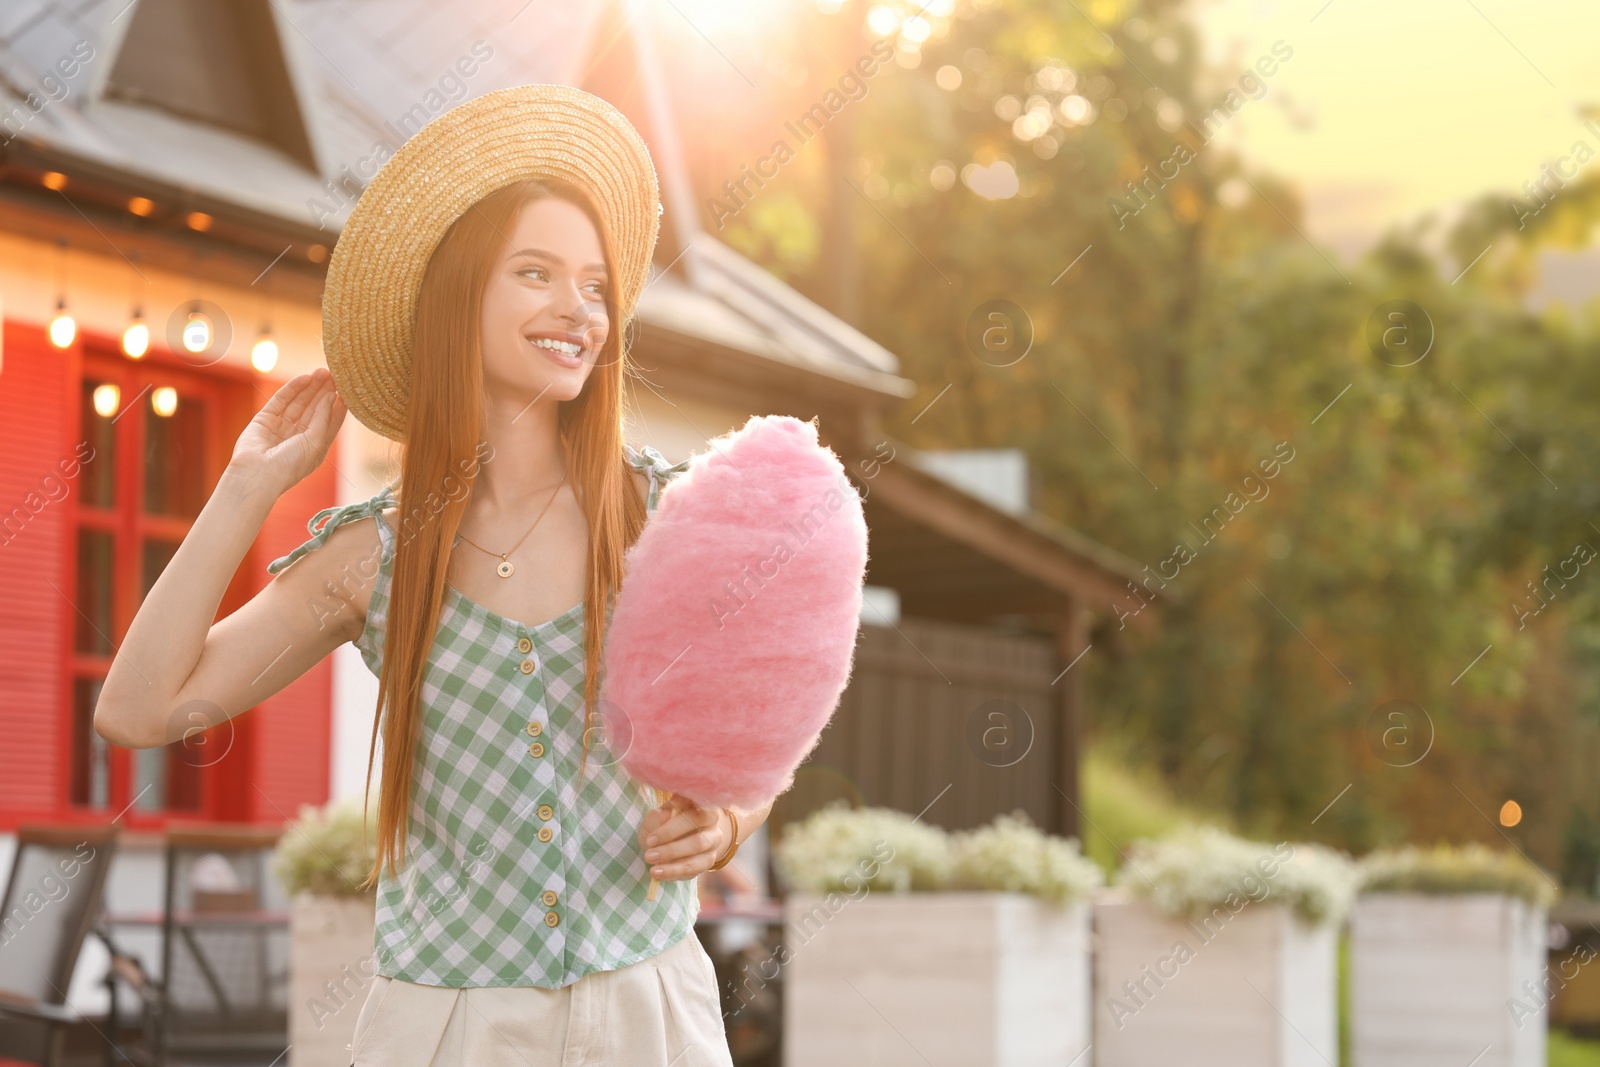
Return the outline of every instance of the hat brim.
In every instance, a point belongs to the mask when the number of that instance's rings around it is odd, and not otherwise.
[[[458,217],[489,193],[528,178],[547,177],[570,181],[588,190],[612,231],[621,332],[626,329],[647,279],[660,225],[659,186],[645,142],[619,110],[601,98],[569,86],[540,84],[490,91],[439,116],[416,133],[380,168],[344,224],[328,266],[323,299],[323,345],[328,368],[351,413],[375,432],[398,442],[405,439],[415,307],[425,270],[436,246]]]

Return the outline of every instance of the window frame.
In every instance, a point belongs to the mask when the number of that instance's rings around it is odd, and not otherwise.
[[[75,442],[86,442],[84,393],[92,385],[114,382],[121,391],[121,410],[113,418],[111,454],[112,505],[107,509],[85,499],[82,482],[73,491],[73,506],[64,549],[70,563],[72,611],[67,619],[64,646],[65,712],[61,717],[61,809],[70,816],[91,818],[115,815],[129,829],[162,829],[170,817],[220,819],[228,815],[220,780],[222,765],[184,759],[181,746],[136,751],[106,742],[106,799],[104,807],[78,800],[75,787],[80,775],[80,752],[89,758],[88,775],[92,783],[94,738],[82,738],[78,694],[80,683],[104,678],[143,598],[144,554],[149,543],[181,543],[197,517],[147,514],[147,415],[154,390],[167,385],[178,389],[180,403],[204,404],[199,440],[199,470],[182,471],[177,477],[200,479],[199,507],[210,497],[232,451],[226,425],[240,387],[248,388],[247,376],[219,366],[199,369],[153,345],[142,360],[128,359],[109,339],[84,337],[80,365],[74,378],[68,422]],[[78,649],[78,628],[83,618],[79,545],[83,530],[102,530],[111,536],[110,655]],[[164,752],[162,780],[169,798],[176,782],[193,805],[152,809],[138,806],[137,763]],[[249,738],[229,738],[227,770],[236,773],[249,765]],[[226,596],[218,617],[234,609]],[[233,729],[226,723],[206,733]],[[92,733],[92,710],[84,726]]]

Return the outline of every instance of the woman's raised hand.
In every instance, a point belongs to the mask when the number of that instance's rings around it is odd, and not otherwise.
[[[281,495],[315,470],[325,460],[348,409],[335,389],[330,373],[322,367],[292,378],[276,392],[242,432],[234,448],[230,466],[250,475],[252,479]]]

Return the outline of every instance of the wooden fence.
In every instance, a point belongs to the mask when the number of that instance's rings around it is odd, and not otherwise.
[[[1061,686],[1052,685],[1062,667],[1052,640],[939,621],[905,618],[893,626],[862,625],[852,678],[829,727],[772,812],[771,829],[776,836],[788,820],[803,818],[835,798],[901,810],[953,831],[991,822],[995,815],[1022,807],[1038,827],[1057,834],[1078,832],[1064,827],[1063,807],[1070,809],[1058,788],[1072,792],[1072,766]]]

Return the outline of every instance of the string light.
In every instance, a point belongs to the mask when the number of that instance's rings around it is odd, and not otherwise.
[[[49,323],[48,334],[51,342],[55,347],[65,349],[72,344],[76,334],[76,322],[67,310],[66,294],[66,271],[67,239],[63,237],[58,239],[58,245],[60,249],[58,287],[58,298],[56,306],[56,314]]]
[[[76,324],[72,316],[67,312],[65,298],[59,298],[57,304],[57,312],[49,324],[49,338],[55,347],[64,349],[72,345],[76,332]]]
[[[252,365],[256,371],[264,374],[272,371],[276,364],[279,353],[279,347],[270,334],[270,326],[263,325],[261,334],[252,347],[251,354]]]
[[[270,316],[270,294],[271,278],[262,289],[261,312],[262,324],[259,335],[251,350],[251,363],[256,372],[264,374],[269,373],[275,368],[279,354],[279,347],[271,335]]]
[[[210,345],[213,327],[210,318],[200,310],[200,306],[197,301],[191,308],[182,330],[182,345],[189,353],[196,354],[206,351]]]
[[[171,417],[178,408],[178,394],[176,388],[169,386],[162,386],[151,391],[151,409],[157,415],[163,417]]]
[[[96,387],[92,394],[92,401],[95,412],[102,417],[109,418],[116,414],[120,405],[120,389],[115,383],[105,383]]]
[[[138,301],[138,295],[136,291],[131,296],[132,306],[131,319],[122,336],[122,351],[131,359],[140,359],[148,352],[150,339],[149,326],[143,321],[142,308]],[[132,262],[140,255],[136,250],[131,253],[130,264],[130,288],[136,289],[137,284],[134,277],[137,269]]]
[[[140,309],[134,308],[132,320],[122,335],[122,351],[131,359],[140,359],[147,353],[149,346],[149,327],[142,320],[142,313]]]

